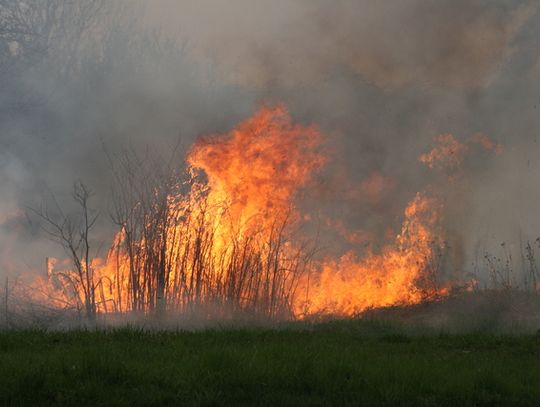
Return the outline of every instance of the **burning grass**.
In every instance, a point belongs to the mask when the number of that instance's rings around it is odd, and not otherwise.
[[[90,257],[88,236],[94,220],[88,209],[89,191],[80,184],[75,190],[75,199],[80,204],[83,214],[77,225],[66,219],[55,220],[47,210],[37,212],[49,227],[46,231],[62,244],[70,256],[72,265],[62,267],[63,262],[51,263],[47,278],[32,283],[40,301],[82,311],[92,320],[99,313],[136,313],[161,314],[166,311],[183,313],[210,304],[216,308],[256,314],[273,319],[296,319],[315,314],[352,315],[372,307],[413,304],[446,293],[436,280],[437,254],[444,244],[440,228],[440,203],[436,197],[421,193],[414,195],[406,208],[400,233],[380,250],[360,254],[353,249],[339,258],[317,255],[317,236],[305,232],[318,228],[311,213],[303,212],[298,202],[299,197],[328,159],[324,151],[324,135],[315,127],[295,124],[283,106],[264,107],[229,132],[200,138],[187,153],[185,171],[177,161],[166,165],[125,156],[112,160],[116,180],[113,219],[119,230],[106,258]]]
[[[196,332],[172,332],[126,329],[107,331],[74,331],[64,332],[24,331],[0,333],[0,403],[8,405],[316,405],[537,405],[540,400],[540,390],[537,385],[540,380],[540,339],[538,335],[504,336],[483,333],[460,335],[424,335],[419,330],[413,336],[395,325],[371,321],[349,320],[314,325],[298,322],[279,329],[247,328],[205,330]]]

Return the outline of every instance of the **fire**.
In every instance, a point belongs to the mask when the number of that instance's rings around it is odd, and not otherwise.
[[[296,218],[298,214],[294,207],[294,195],[309,179],[312,173],[324,164],[325,159],[317,150],[321,142],[321,135],[316,128],[293,125],[288,114],[283,106],[272,108],[263,108],[250,119],[241,124],[229,134],[212,136],[201,139],[192,149],[188,156],[190,167],[202,170],[208,178],[208,202],[210,206],[220,206],[226,204],[231,223],[227,225],[220,225],[220,234],[239,233],[256,228],[268,230],[277,223],[283,222],[286,216]]]
[[[497,143],[492,140],[486,135],[482,133],[476,133],[471,137],[471,141],[481,146],[484,150],[493,152],[497,155],[502,154],[504,149],[503,145]]]
[[[431,169],[435,169],[460,170],[467,154],[474,145],[479,146],[486,151],[492,152],[496,155],[501,155],[504,149],[503,145],[497,143],[492,140],[486,135],[482,133],[475,133],[463,142],[460,141],[451,134],[440,135],[436,138],[437,144],[432,150],[419,156],[418,160],[426,165]]]
[[[265,107],[227,133],[200,138],[187,154],[187,179],[174,178],[163,190],[157,189],[151,196],[129,208],[106,258],[94,258],[90,265],[81,264],[83,271],[91,271],[96,312],[153,311],[163,309],[182,311],[201,305],[213,305],[221,312],[228,307],[234,310],[262,313],[272,317],[299,317],[316,313],[334,313],[349,315],[374,307],[416,303],[442,292],[434,283],[432,265],[434,249],[443,245],[439,234],[440,206],[437,200],[424,194],[417,194],[405,209],[403,225],[394,242],[362,257],[351,251],[337,259],[313,257],[312,243],[315,239],[305,235],[302,225],[313,217],[299,209],[298,198],[327,160],[322,149],[324,136],[316,127],[294,124],[284,106]],[[62,303],[71,303],[82,309],[85,301],[75,271],[56,267],[51,263],[52,272],[48,281],[40,281],[40,292],[49,292]],[[350,244],[364,244],[362,231],[347,231],[339,220],[326,222],[331,226],[339,225],[338,235],[347,236]],[[362,186],[374,196],[380,197],[386,178],[378,174]],[[459,159],[464,150],[455,144],[452,136],[441,136],[444,151],[451,149]],[[427,163],[438,154],[435,150],[424,157]],[[135,228],[133,219],[140,220]]]
[[[302,289],[305,293],[304,301],[297,302],[296,313],[328,313],[346,315],[351,315],[370,308],[404,304],[414,304],[426,299],[426,289],[429,295],[435,295],[439,290],[432,284],[426,284],[426,279],[430,277],[429,270],[433,260],[433,249],[443,243],[435,233],[439,218],[439,206],[434,199],[418,193],[405,209],[405,219],[400,233],[396,238],[394,244],[385,246],[379,254],[371,253],[360,259],[352,252],[348,252],[338,260],[330,259],[323,262],[321,274],[307,277],[302,281]]]
[[[452,169],[459,168],[463,162],[466,152],[467,154],[468,147],[459,141],[451,134],[446,134],[444,135],[440,135],[437,139],[438,145],[431,150],[430,152],[420,155],[418,159],[432,169],[435,168],[448,168]]]

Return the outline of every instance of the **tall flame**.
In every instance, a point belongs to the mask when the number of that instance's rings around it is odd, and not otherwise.
[[[226,203],[230,224],[220,224],[220,232],[225,235],[232,233],[238,234],[256,227],[268,230],[271,226],[283,221],[285,217],[294,217],[298,215],[294,207],[294,198],[299,188],[306,184],[314,170],[323,166],[325,157],[317,150],[321,142],[321,135],[316,128],[293,125],[289,116],[283,105],[272,108],[266,107],[261,109],[251,118],[242,123],[230,133],[203,138],[191,149],[187,160],[191,167],[202,170],[208,178],[208,202],[211,207],[219,207]]]
[[[360,257],[352,251],[337,259],[315,259],[299,233],[301,223],[310,216],[301,212],[297,204],[298,192],[308,186],[313,174],[324,166],[327,160],[321,151],[323,136],[318,129],[294,124],[284,106],[264,107],[229,133],[200,138],[187,154],[187,161],[192,180],[189,193],[183,194],[173,187],[167,194],[165,208],[159,209],[165,220],[143,216],[148,231],[135,242],[126,226],[118,233],[106,259],[94,259],[90,266],[94,273],[96,302],[99,312],[142,310],[147,311],[162,303],[169,308],[182,310],[195,303],[232,303],[241,309],[263,311],[272,316],[285,315],[284,310],[296,317],[314,313],[336,313],[348,315],[373,307],[415,303],[439,291],[428,283],[434,250],[442,244],[436,230],[440,215],[437,200],[418,193],[407,206],[401,231],[393,243],[382,248],[379,252]],[[53,273],[48,282],[41,283],[56,296],[79,303],[82,297],[75,283],[66,288],[66,273]],[[329,224],[340,225],[338,220]]]
[[[305,277],[302,283],[302,289],[305,293],[304,302],[299,297],[296,307],[296,313],[326,313],[350,315],[375,307],[417,303],[441,291],[434,285],[435,281],[426,282],[430,275],[430,267],[433,263],[434,250],[443,243],[435,232],[439,217],[439,208],[436,200],[418,193],[415,198],[409,203],[405,211],[405,219],[400,233],[393,244],[385,246],[379,254],[371,253],[360,259],[351,250],[339,259],[328,259],[322,263],[322,271],[311,278]]]

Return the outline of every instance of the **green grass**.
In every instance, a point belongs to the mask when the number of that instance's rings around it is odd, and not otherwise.
[[[339,406],[346,405],[453,406],[540,405],[540,335],[500,336],[488,334],[446,335],[407,335],[385,326],[359,321],[340,321],[317,325],[294,325],[280,329],[253,328],[209,330],[195,332],[145,331],[134,329],[123,329],[108,331],[71,331],[67,332],[17,331],[0,333],[0,405],[144,406],[155,405],[288,405]]]

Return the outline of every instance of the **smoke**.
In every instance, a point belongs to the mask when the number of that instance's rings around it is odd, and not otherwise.
[[[274,2],[270,6],[259,2],[239,1],[232,5],[225,1],[199,2],[195,5],[183,3],[163,2],[169,6],[163,9],[175,23],[202,22],[195,31],[197,38],[210,56],[223,64],[228,76],[233,80],[263,87],[273,86],[277,82],[291,85],[301,82],[307,85],[325,79],[337,70],[348,71],[379,87],[393,89],[413,84],[428,86],[467,88],[484,86],[492,80],[498,68],[512,54],[512,42],[525,24],[537,10],[533,3],[513,5],[509,2],[463,1],[451,2],[406,0],[398,3],[342,0],[337,2],[314,1]],[[155,13],[159,14],[160,8],[155,6]]]
[[[60,15],[49,16],[54,30],[43,32],[49,26],[39,19],[30,20],[38,33],[28,44],[0,33],[3,61],[0,67],[0,215],[1,273],[19,274],[23,258],[27,269],[40,270],[45,256],[58,254],[38,231],[37,221],[24,215],[24,207],[34,207],[52,195],[69,210],[72,183],[81,179],[95,191],[93,206],[102,213],[94,247],[108,246],[112,232],[108,216],[111,179],[107,156],[129,148],[142,152],[149,146],[165,158],[178,143],[187,149],[198,135],[224,132],[256,110],[261,102],[284,102],[297,122],[317,125],[328,137],[329,165],[306,196],[303,205],[339,222],[345,235],[355,232],[348,243],[360,251],[369,244],[376,248],[399,229],[404,206],[419,191],[428,190],[444,198],[446,223],[454,258],[449,264],[450,271],[468,271],[478,251],[496,251],[502,241],[512,241],[517,249],[520,238],[534,240],[540,230],[535,208],[540,196],[537,132],[540,127],[539,1],[352,1],[299,1],[156,0],[146,3],[114,1],[93,13],[89,27],[80,24],[87,17],[81,0],[70,10],[68,26]],[[501,155],[475,147],[464,156],[460,175],[430,169],[417,159],[435,146],[439,135],[451,134],[463,144],[480,132],[505,148]],[[343,246],[328,250],[343,251]]]

